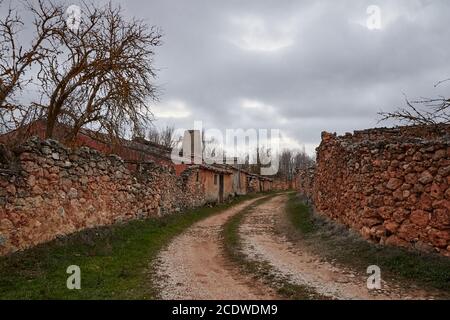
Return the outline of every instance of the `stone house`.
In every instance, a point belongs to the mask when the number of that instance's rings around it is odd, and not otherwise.
[[[187,165],[180,175],[188,175],[194,179],[202,186],[206,203],[220,203],[233,196],[234,196],[233,189],[233,171],[217,166],[202,164],[199,165]]]

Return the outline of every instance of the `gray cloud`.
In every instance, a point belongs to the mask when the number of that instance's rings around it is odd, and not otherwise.
[[[412,97],[444,94],[448,87],[433,88],[437,81],[450,77],[449,56],[450,50],[448,20],[450,13],[450,3],[446,0],[378,0],[377,5],[381,8],[382,30],[370,31],[365,24],[367,17],[366,9],[373,1],[350,0],[340,1],[270,1],[248,0],[244,1],[200,0],[115,0],[131,15],[161,27],[164,33],[164,45],[157,50],[155,62],[160,69],[158,82],[164,89],[160,104],[154,108],[158,111],[174,108],[176,118],[170,118],[170,112],[166,112],[155,122],[159,126],[173,124],[179,127],[192,127],[194,120],[203,120],[208,127],[227,128],[281,128],[285,134],[312,149],[320,140],[320,133],[324,130],[341,133],[377,125],[377,112],[381,109],[390,110],[403,105],[403,93]],[[246,101],[255,108],[245,108],[241,105]]]

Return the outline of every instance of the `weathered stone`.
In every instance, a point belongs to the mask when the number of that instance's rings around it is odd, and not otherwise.
[[[89,181],[89,178],[85,176],[82,176],[80,179],[80,183],[83,185],[87,185]]]
[[[36,185],[32,188],[32,191],[33,195],[42,195],[44,191],[43,190],[40,186]]]
[[[437,150],[433,156],[433,160],[435,160],[436,161],[446,157],[447,155],[447,150],[445,149],[439,149],[441,150]]]
[[[443,177],[447,177],[450,173],[450,166],[445,166],[447,167],[443,167],[439,169],[438,174]]]
[[[384,221],[380,218],[366,218],[362,220],[363,225],[370,227],[372,227],[380,224]]]
[[[423,210],[431,210],[432,208],[433,198],[432,200],[431,196],[425,193],[423,193],[420,198],[419,200],[418,207],[419,208]]]
[[[62,207],[60,207],[59,206],[58,211],[59,216],[64,217],[65,215],[65,209]]]
[[[410,218],[411,222],[421,227],[425,227],[428,224],[429,220],[429,215],[431,215],[427,212],[422,210],[416,210],[411,213]]]
[[[387,184],[386,187],[391,190],[395,190],[399,188],[403,183],[403,181],[399,179],[395,178],[391,178]]]
[[[433,198],[437,199],[441,199],[443,197],[443,193],[440,187],[437,183],[433,183],[431,187],[430,193]]]
[[[432,207],[435,209],[443,209],[450,210],[450,201],[448,200],[437,200],[432,203]]]
[[[27,182],[30,187],[34,187],[36,184],[36,177],[34,175],[30,175],[27,180]]]
[[[450,235],[449,231],[445,230],[443,230],[431,229],[429,233],[430,239],[434,246],[438,247],[439,248],[446,248],[450,239]]]
[[[419,241],[414,244],[414,248],[419,251],[427,253],[432,253],[434,250],[433,246],[429,244],[425,243],[421,241]]]
[[[16,187],[12,184],[8,184],[6,188],[6,191],[10,194],[14,196],[15,194],[16,196],[16,191],[17,191]]]
[[[422,159],[422,153],[420,152],[416,152],[413,157],[412,160],[415,161],[421,161]]]
[[[413,241],[417,241],[419,236],[419,231],[418,226],[407,221],[404,221],[398,230],[397,235],[401,238],[409,242]]]
[[[386,230],[383,225],[377,225],[379,226],[375,226],[370,229],[370,233],[373,238],[378,239],[379,239],[385,236],[386,234]]]
[[[393,217],[394,219],[397,223],[401,223],[408,217],[409,217],[410,212],[406,209],[400,208],[393,213]]]
[[[1,234],[0,235],[0,246],[4,246],[7,242],[7,238]]]
[[[70,189],[67,194],[70,200],[71,199],[76,199],[78,197],[78,193],[77,189],[73,188],[70,188]]]
[[[44,155],[50,155],[52,152],[51,148],[50,148],[47,146],[43,146],[41,150]]]
[[[432,215],[431,222],[430,224],[434,227],[439,228],[446,228],[450,227],[450,212],[449,210],[445,208],[446,209],[435,209]]]
[[[395,200],[399,200],[399,201],[403,200],[404,196],[403,195],[404,193],[405,192],[399,189],[397,189],[397,190],[393,192],[393,197]]]
[[[411,244],[403,239],[402,239],[395,235],[392,235],[386,239],[385,244],[385,245],[392,246],[405,247],[409,247],[410,245]]]
[[[429,171],[424,171],[420,176],[418,180],[419,180],[420,183],[424,184],[424,185],[432,182],[434,178]]]
[[[399,227],[399,224],[393,221],[385,221],[384,224],[385,229],[390,232],[395,234]]]
[[[416,183],[418,180],[416,174],[412,173],[405,175],[405,182],[412,185],[416,184]]]

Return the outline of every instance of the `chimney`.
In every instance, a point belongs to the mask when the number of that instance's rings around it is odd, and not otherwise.
[[[184,134],[182,147],[183,153],[183,158],[190,159],[191,163],[196,164],[202,164],[202,147],[201,134],[199,130],[186,130]]]

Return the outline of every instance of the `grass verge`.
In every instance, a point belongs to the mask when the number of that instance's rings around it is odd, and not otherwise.
[[[365,273],[368,266],[377,264],[385,275],[393,279],[407,281],[414,284],[442,290],[450,294],[450,258],[410,251],[400,248],[382,246],[367,242],[356,233],[332,221],[313,214],[311,208],[305,204],[297,194],[291,194],[287,206],[287,212],[289,219],[297,234],[312,250],[330,260],[335,260],[339,263],[353,267]]]
[[[104,227],[82,231],[27,250],[4,257],[0,257],[0,299],[153,299],[157,297],[156,288],[149,268],[160,249],[174,237],[182,232],[197,221],[226,209],[240,202],[253,198],[258,195],[249,195],[234,199],[228,203],[212,207],[204,207],[165,217],[131,221],[123,224]],[[67,277],[66,268],[71,265],[78,265],[81,270],[81,290],[68,290],[66,286]]]
[[[247,214],[256,207],[269,200],[277,194],[267,197],[256,201],[252,206],[248,207],[232,217],[227,222],[224,226],[222,232],[223,246],[227,257],[241,269],[241,271],[258,279],[262,279],[264,283],[276,290],[277,293],[284,298],[295,300],[311,300],[324,299],[324,297],[319,295],[313,290],[305,286],[296,285],[289,281],[288,277],[283,276],[275,271],[268,262],[259,260],[249,259],[243,251],[242,239],[239,234],[239,228]]]

